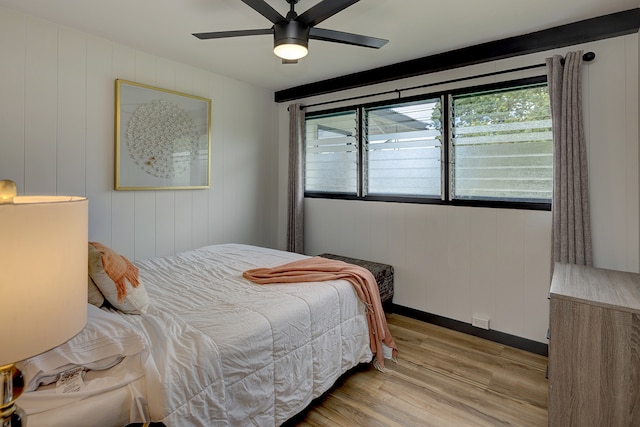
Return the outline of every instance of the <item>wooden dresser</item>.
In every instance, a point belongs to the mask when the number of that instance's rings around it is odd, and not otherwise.
[[[572,426],[640,426],[640,274],[562,264],[555,264],[550,293],[549,378],[549,425],[565,427]]]

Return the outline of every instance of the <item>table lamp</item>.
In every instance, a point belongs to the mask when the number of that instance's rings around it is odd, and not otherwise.
[[[0,426],[20,427],[26,425],[26,416],[17,406],[15,401],[22,392],[24,382],[21,374],[14,364],[19,361],[37,355],[65,342],[82,330],[87,321],[87,282],[88,202],[86,198],[65,196],[16,196],[16,185],[11,181],[0,179]]]

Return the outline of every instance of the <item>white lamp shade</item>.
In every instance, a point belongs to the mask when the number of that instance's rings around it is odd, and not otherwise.
[[[70,339],[83,328],[87,321],[88,203],[87,198],[59,196],[24,196],[15,198],[12,204],[0,204],[0,338],[0,366],[20,361],[48,350]]]

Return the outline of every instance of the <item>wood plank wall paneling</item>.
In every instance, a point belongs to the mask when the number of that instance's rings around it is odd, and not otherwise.
[[[86,182],[85,177],[86,161],[87,87],[87,42],[85,37],[75,31],[67,29],[63,29],[58,32],[58,101],[56,171],[64,171],[64,173],[56,173],[56,191],[60,194],[86,194]]]
[[[551,212],[317,199],[306,199],[306,250],[308,254],[330,252],[395,265],[395,304],[469,323],[475,313],[491,318],[491,329],[545,343],[548,324],[548,292],[550,281]],[[640,196],[638,108],[639,101],[638,40],[637,33],[576,46],[438,73],[351,91],[347,94],[324,95],[298,101],[309,104],[430,83],[540,63],[549,56],[579,49],[596,52],[596,60],[584,66],[583,93],[590,173],[594,254],[597,266],[628,271],[640,271]],[[443,86],[429,87],[428,91],[495,82],[496,76]],[[501,77],[505,80],[544,74],[543,68]],[[311,111],[348,105],[344,103],[310,108]],[[286,106],[281,106],[280,115],[286,115]],[[280,191],[287,193],[281,183]],[[405,95],[418,95],[415,91]]]
[[[25,108],[24,112],[25,116],[24,125],[25,131],[24,146],[25,150],[24,173],[24,192],[30,194],[44,194],[51,195],[56,194],[57,170],[58,94],[58,28],[54,24],[38,20],[27,20],[26,31],[25,84],[24,88]]]
[[[276,218],[278,206],[261,194],[277,192],[278,156],[263,156],[268,151],[277,152],[277,128],[267,124],[277,116],[271,92],[180,63],[33,17],[0,7],[0,56],[2,60],[3,77],[0,81],[0,178],[16,180],[20,194],[61,194],[86,195],[89,199],[89,238],[107,244],[131,259],[170,254],[214,243],[239,242],[273,247],[277,245],[276,233],[262,231],[274,229],[269,223]],[[120,78],[212,98],[211,189],[205,190],[114,192],[114,80]]]
[[[606,268],[628,271],[638,271],[639,266],[638,251],[638,202],[640,195],[638,188],[638,56],[638,33],[630,37],[611,40],[598,50],[597,62],[586,67],[583,82],[587,106],[584,110],[585,130],[587,137],[592,209],[592,228],[594,244],[594,264]]]
[[[0,129],[2,129],[2,155],[0,155],[0,170],[4,174],[3,177],[13,177],[19,192],[24,191],[25,137],[24,115],[25,103],[24,89],[26,77],[25,69],[26,59],[26,19],[22,15],[9,11],[0,14],[0,50],[6,58],[11,58],[11,61],[3,60],[2,67],[2,78],[0,78],[0,91],[2,95],[0,103]]]
[[[91,174],[91,178],[86,180],[86,194],[91,195],[89,206],[89,235],[91,239],[108,245],[112,245],[112,236],[111,227],[104,224],[112,224],[112,191],[114,179],[114,151],[113,142],[114,110],[106,111],[101,102],[92,102],[88,100],[104,100],[113,99],[114,87],[103,84],[111,79],[114,48],[112,44],[105,40],[93,37],[87,37],[87,76],[86,83],[87,87],[86,118],[86,173]]]

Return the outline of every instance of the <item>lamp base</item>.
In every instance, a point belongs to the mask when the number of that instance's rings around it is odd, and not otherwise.
[[[15,404],[15,400],[21,395],[24,387],[24,382],[22,374],[13,363],[9,365],[0,366],[0,427],[26,427],[26,413]]]

